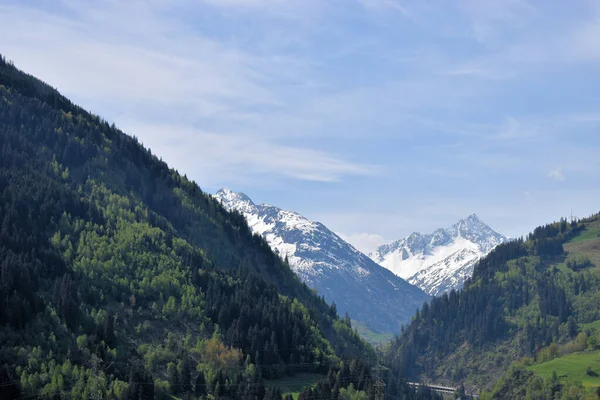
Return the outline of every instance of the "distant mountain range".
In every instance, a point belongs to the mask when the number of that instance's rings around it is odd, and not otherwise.
[[[313,288],[329,302],[335,302],[338,312],[343,315],[346,311],[352,319],[364,322],[371,328],[380,332],[399,332],[401,325],[409,322],[414,313],[430,297],[419,288],[410,284],[378,264],[346,242],[321,223],[309,220],[297,213],[266,204],[256,205],[246,194],[234,192],[228,189],[220,189],[215,196],[227,209],[239,211],[245,216],[253,232],[262,235],[273,249],[283,258],[287,258],[290,265],[302,281]]]
[[[445,229],[439,229],[432,233],[425,235],[418,233],[414,233],[403,239],[379,247],[369,255],[372,259],[398,276],[417,286],[432,296],[436,296],[452,289],[457,289],[461,288],[466,279],[472,275],[476,262],[486,255],[499,244],[506,242],[509,239],[493,230],[474,214]]]

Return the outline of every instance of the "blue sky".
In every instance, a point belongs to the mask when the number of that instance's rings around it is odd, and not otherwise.
[[[210,193],[223,186],[246,193],[256,201],[275,204],[324,223],[362,249],[418,231],[427,232],[475,212],[499,232],[513,236],[524,234],[538,225],[571,213],[582,217],[600,210],[600,7],[598,1],[452,0],[174,0],[24,1],[0,0],[0,52],[21,68],[50,83],[78,103],[138,137],[143,143]]]

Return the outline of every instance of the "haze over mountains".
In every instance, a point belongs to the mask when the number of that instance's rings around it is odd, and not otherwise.
[[[449,290],[461,288],[466,279],[471,276],[476,262],[486,255],[499,244],[506,242],[508,238],[498,233],[486,225],[477,215],[473,214],[446,229],[439,229],[430,234],[413,233],[407,237],[379,247],[369,255],[373,260],[432,296],[436,296]]]
[[[347,243],[321,223],[308,220],[298,213],[284,210],[268,204],[256,205],[247,195],[224,188],[218,191],[215,196],[227,209],[239,211],[245,216],[253,232],[263,236],[275,252],[288,259],[291,267],[301,279],[309,286],[316,289],[329,302],[335,301],[339,314],[349,313],[350,318],[364,322],[370,327],[381,332],[398,332],[401,325],[409,321],[415,311],[428,297],[424,292],[379,265]]]

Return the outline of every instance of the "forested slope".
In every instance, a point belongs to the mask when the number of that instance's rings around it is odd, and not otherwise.
[[[414,379],[425,378],[435,382],[455,384],[461,382],[478,389],[491,388],[508,369],[510,364],[529,356],[533,362],[541,357],[548,357],[549,349],[567,348],[579,335],[586,334],[586,324],[600,320],[600,264],[590,256],[599,254],[581,252],[581,246],[573,246],[573,242],[589,237],[597,238],[598,214],[586,219],[570,223],[565,220],[538,228],[526,238],[519,239],[499,246],[475,266],[474,275],[460,292],[453,291],[433,300],[419,311],[413,321],[392,344],[388,357],[397,374],[406,374]],[[498,390],[496,398],[512,398],[509,391]]]
[[[279,394],[262,386],[262,378],[275,378],[302,370],[325,373],[338,365],[341,357],[360,357],[373,361],[373,351],[352,331],[348,320],[340,320],[333,309],[298,280],[288,266],[272,252],[261,237],[252,235],[241,214],[228,212],[201,189],[115,127],[76,106],[53,89],[0,58],[0,341],[0,399],[21,397],[143,399],[178,394],[238,398],[279,398]]]
[[[112,125],[74,105],[50,86],[24,73],[0,56],[0,344],[0,399],[173,399],[282,399],[277,380],[301,372],[322,373],[323,381],[300,394],[301,399],[374,398],[376,389],[370,366],[377,363],[374,351],[352,330],[349,318],[340,319],[334,310],[297,278],[286,263],[273,253],[262,237],[252,234],[241,213],[230,213],[197,186]],[[415,392],[401,377],[386,374],[386,398],[423,400],[440,398],[425,388]]]

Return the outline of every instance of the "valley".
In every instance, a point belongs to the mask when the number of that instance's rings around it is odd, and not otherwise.
[[[111,399],[126,400],[181,399],[314,400],[318,399],[439,400],[448,395],[486,399],[596,399],[600,384],[600,214],[550,222],[521,237],[508,239],[488,226],[475,214],[430,234],[414,233],[365,255],[321,223],[273,205],[255,203],[247,195],[224,188],[211,195],[124,131],[73,103],[55,89],[0,56],[0,376],[0,399]]]

